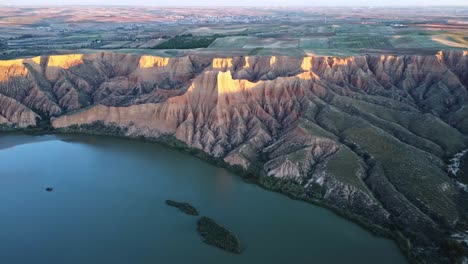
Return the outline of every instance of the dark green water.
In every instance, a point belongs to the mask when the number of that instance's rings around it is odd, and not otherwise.
[[[98,264],[201,263],[355,263],[406,263],[405,259],[392,241],[374,236],[358,226],[322,208],[302,202],[292,200],[282,195],[264,190],[254,185],[242,182],[239,177],[222,169],[214,167],[188,155],[156,144],[110,138],[85,136],[45,136],[1,135],[0,143],[0,263],[17,264],[64,264],[77,263]],[[171,199],[190,202],[204,215],[210,216],[239,236],[245,251],[240,255],[234,255],[202,243],[196,231],[196,217],[186,215],[164,203],[165,199]],[[46,192],[45,187],[54,186],[54,192]]]

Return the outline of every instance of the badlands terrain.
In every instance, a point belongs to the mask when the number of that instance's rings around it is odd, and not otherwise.
[[[414,261],[449,263],[460,259],[466,246],[463,242],[468,224],[468,195],[463,178],[447,171],[452,157],[468,148],[468,51],[441,51],[433,55],[368,55],[345,57],[317,56],[296,57],[280,56],[244,56],[223,58],[204,56],[189,56],[172,58],[104,52],[100,53],[44,56],[0,61],[0,116],[3,130],[34,128],[63,132],[91,132],[160,140],[172,145],[198,150],[213,161],[236,170],[248,179],[270,189],[329,207],[379,233],[394,238]]]
[[[30,131],[45,133],[92,133],[155,140],[186,151],[217,165],[232,169],[248,181],[295,198],[325,206],[381,235],[394,239],[412,262],[420,263],[454,263],[468,260],[468,156],[468,11],[467,7],[383,8],[305,8],[301,9],[243,8],[224,9],[212,8],[96,7],[0,7],[0,70],[0,129],[6,131]]]

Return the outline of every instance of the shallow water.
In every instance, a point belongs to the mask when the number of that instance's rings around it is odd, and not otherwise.
[[[156,263],[386,263],[407,263],[394,242],[371,234],[355,224],[336,215],[328,210],[306,203],[290,199],[283,195],[265,190],[255,185],[245,183],[237,176],[223,169],[212,166],[189,155],[152,143],[112,138],[87,136],[53,136],[1,135],[0,141],[0,263],[35,263],[60,264],[69,263],[112,264],[127,263],[137,264]],[[196,217],[186,215],[164,203],[166,199],[191,202],[202,215],[209,216],[238,235],[244,248],[242,255],[234,255],[203,243],[196,231]],[[54,187],[54,192],[45,192],[46,187]]]

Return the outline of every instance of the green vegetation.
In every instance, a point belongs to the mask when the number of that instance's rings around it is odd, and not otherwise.
[[[124,136],[126,133],[126,129],[124,129],[116,125],[111,124],[107,124],[102,121],[95,121],[94,123],[88,124],[77,125],[75,124],[65,128],[60,129],[64,132],[82,132],[90,134],[96,134],[111,135]]]
[[[348,148],[342,147],[338,151],[328,162],[326,166],[328,172],[336,177],[341,181],[351,185],[367,193],[371,194],[359,176],[359,172],[360,174],[362,169],[359,161],[359,157]]]
[[[309,49],[325,49],[329,48],[329,38],[327,37],[315,37],[313,38],[301,38],[299,44],[300,48]]]
[[[249,39],[253,38],[254,37],[244,36],[229,36],[227,37],[217,38],[210,46],[209,48],[230,48],[234,49],[235,48],[239,48],[239,49],[244,47]]]
[[[162,43],[155,46],[154,49],[189,49],[202,48],[206,48],[212,44],[216,39],[223,36],[217,34],[209,36],[194,36],[191,34],[186,34],[182,35],[178,35]]]
[[[136,52],[151,53],[150,49],[193,49],[204,48],[213,53],[219,52],[245,55],[253,48],[264,47],[260,55],[287,55],[291,53],[298,54],[306,52],[321,55],[354,55],[383,50],[387,53],[416,54],[432,54],[441,49],[467,49],[468,39],[466,35],[466,28],[462,22],[456,23],[437,22],[439,14],[430,12],[421,16],[415,11],[414,16],[406,16],[396,20],[392,14],[379,11],[382,15],[368,17],[364,14],[371,11],[351,12],[347,10],[333,10],[326,18],[322,12],[314,13],[303,10],[289,14],[300,17],[300,23],[294,22],[280,10],[268,10],[274,18],[265,23],[263,16],[246,18],[235,15],[228,9],[218,11],[217,15],[219,22],[209,22],[187,14],[185,10],[173,11],[181,14],[162,18],[158,26],[148,23],[137,23],[123,20],[112,10],[103,10],[110,13],[108,17],[98,12],[96,17],[91,16],[83,20],[80,13],[69,9],[67,19],[58,12],[44,17],[39,9],[33,13],[23,9],[24,14],[8,14],[1,18],[0,59],[7,59],[50,54],[67,53],[81,49],[89,49],[95,52],[105,49],[120,50],[133,48]],[[126,12],[145,21],[150,16],[142,15],[140,10],[127,10]],[[463,17],[458,17],[456,9],[445,9],[447,16],[454,17],[455,21]],[[179,19],[190,19],[190,23],[179,23]],[[26,18],[29,22],[16,24]],[[23,30],[17,29],[20,24]],[[2,44],[8,40],[8,45]],[[155,13],[165,12],[159,10]],[[403,24],[397,26],[391,24]]]
[[[198,214],[198,212],[195,207],[194,207],[188,203],[183,202],[179,202],[171,200],[166,200],[166,204],[177,208],[181,211],[189,215],[192,215],[197,216]]]
[[[306,194],[304,187],[299,183],[295,181],[291,180],[285,180],[273,177],[267,177],[262,177],[259,179],[259,183],[264,187],[267,189],[287,194],[291,197],[298,199],[302,199],[305,198],[305,192]]]
[[[314,136],[328,138],[334,140],[338,140],[338,138],[333,134],[321,127],[315,123],[310,121],[309,120],[304,118],[300,118],[301,123],[298,126],[309,134]],[[304,112],[304,117],[308,118],[312,120],[313,120],[312,112],[310,111],[305,113]]]
[[[354,128],[345,129],[344,137],[358,145],[369,152],[375,159],[379,161],[387,178],[393,183],[399,187],[399,191],[404,194],[407,199],[420,206],[429,207],[433,210],[437,210],[438,214],[442,215],[447,219],[454,219],[456,216],[456,209],[447,194],[440,190],[433,187],[443,185],[445,172],[441,168],[437,166],[436,160],[432,160],[420,151],[402,143],[393,137],[369,124],[361,124],[357,121]],[[361,135],[367,135],[363,138]],[[411,159],[406,158],[411,156]],[[404,175],[407,177],[400,177]]]
[[[347,35],[345,34],[340,36],[335,36],[331,38],[329,43],[329,47],[335,49],[358,48],[393,48],[389,40],[386,36],[377,36],[361,35],[363,36]]]
[[[8,47],[8,45],[6,41],[0,40],[0,50],[7,49]]]
[[[263,50],[263,47],[258,47],[253,49],[247,54],[250,56],[254,56],[259,54],[259,52]]]
[[[0,125],[0,131],[6,132],[7,131],[13,131],[16,129],[13,126],[7,123],[3,123],[1,124]]]
[[[197,225],[197,229],[199,233],[204,239],[203,241],[208,244],[215,246],[229,252],[238,254],[241,253],[241,248],[239,239],[235,235],[225,228],[216,223],[213,219],[206,217],[201,217],[198,221]]]

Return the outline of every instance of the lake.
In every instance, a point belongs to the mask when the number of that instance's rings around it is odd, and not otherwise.
[[[1,134],[0,140],[0,263],[62,264],[78,263],[82,264],[125,263],[139,264],[160,263],[330,263],[407,263],[394,241],[375,236],[357,225],[321,207],[291,199],[283,195],[265,190],[255,185],[243,182],[240,177],[224,169],[215,167],[189,155],[154,143],[96,136],[58,135],[32,136],[28,135]],[[243,247],[243,254],[235,255],[203,243],[196,230],[197,217],[186,215],[176,208],[165,205],[166,199],[189,202],[198,209],[201,215],[208,216],[238,235]],[[53,193],[45,191],[46,187],[54,187]]]

